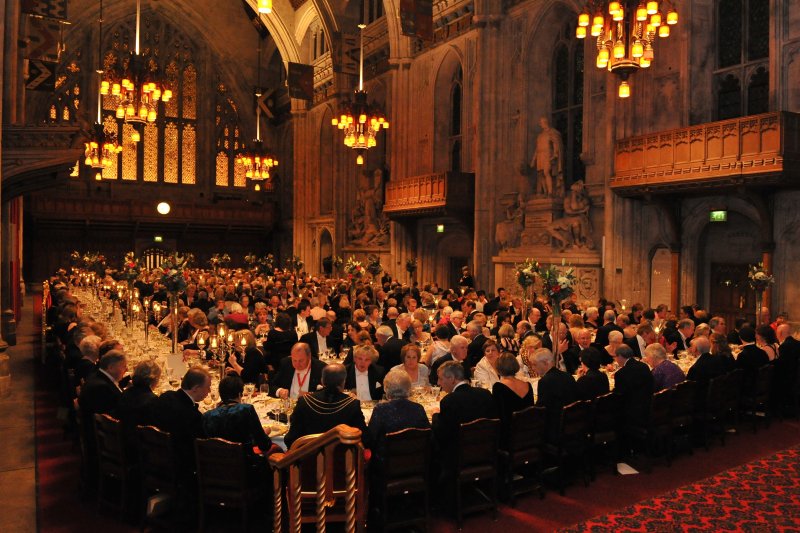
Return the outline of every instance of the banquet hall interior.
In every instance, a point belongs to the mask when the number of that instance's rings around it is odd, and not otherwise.
[[[0,531],[77,531],[87,527],[130,532],[136,529],[404,531],[762,530],[800,528],[800,2],[794,0],[0,0]],[[260,449],[241,495],[220,505],[201,459],[231,453],[208,427],[187,448],[197,460],[183,479],[179,452],[171,488],[150,491],[143,443],[113,459],[102,423],[126,432],[115,411],[93,411],[80,401],[95,374],[111,380],[118,356],[122,377],[156,365],[153,392],[186,392],[203,414],[229,405],[222,390],[258,416],[273,449]],[[415,453],[413,433],[376,440],[370,417],[401,397],[423,404],[429,436]],[[345,388],[362,426],[301,432],[304,412],[317,413],[310,397]],[[546,404],[545,375],[597,373],[614,404],[562,393],[554,404]],[[652,377],[663,363],[697,384],[687,422],[679,420],[680,383],[659,389]],[[507,383],[533,392],[523,416],[504,412],[495,387]],[[164,414],[133,427],[119,442],[170,434]],[[112,343],[82,379],[82,337]],[[632,391],[613,374],[639,364],[647,385]],[[477,390],[458,424],[446,426],[463,387]],[[697,361],[719,357],[720,373],[699,376]],[[195,397],[187,391],[207,376],[212,392]],[[612,329],[632,355],[610,350]],[[280,350],[270,337],[292,320]],[[766,364],[744,363],[752,343]],[[297,344],[304,343],[312,362],[297,364]],[[568,435],[572,415],[581,418],[580,438]],[[218,493],[239,477],[220,475]],[[498,416],[477,414],[482,400]],[[252,441],[237,445],[253,461]],[[462,507],[488,508],[462,517]]]

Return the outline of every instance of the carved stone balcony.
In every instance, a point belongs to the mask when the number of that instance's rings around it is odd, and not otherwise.
[[[704,124],[624,139],[617,142],[615,154],[615,174],[610,181],[611,189],[623,196],[635,196],[653,194],[670,194],[724,187],[759,186],[784,187],[800,185],[800,115],[787,112],[776,112]]]
[[[454,172],[444,172],[390,181],[386,188],[386,197],[383,211],[391,218],[422,215],[442,215],[446,214],[457,215],[464,212],[472,214],[474,206],[474,174]]]

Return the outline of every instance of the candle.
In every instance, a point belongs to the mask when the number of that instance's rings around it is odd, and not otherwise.
[[[240,345],[243,347],[245,347],[247,345],[247,341],[246,337],[242,336],[240,341]]]
[[[201,349],[205,346],[205,339],[202,337],[198,337],[197,342],[198,347]]]
[[[230,332],[227,337],[227,340],[228,344],[232,344],[234,340],[234,337],[233,332]]]
[[[212,349],[216,349],[218,346],[218,340],[216,336],[212,336],[210,340],[210,346]]]

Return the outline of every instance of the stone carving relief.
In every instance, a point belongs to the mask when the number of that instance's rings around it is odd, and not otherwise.
[[[597,301],[599,294],[599,268],[579,268],[576,269],[576,277],[578,281],[576,289],[579,301],[588,300],[593,302]]]
[[[556,247],[563,251],[572,248],[584,248],[592,251],[595,247],[592,235],[592,227],[589,215],[591,203],[582,180],[577,180],[570,188],[569,193],[565,196],[563,206],[564,216],[554,220],[547,228],[547,232],[553,240]]]
[[[351,244],[367,246],[383,246],[389,243],[389,220],[383,212],[384,196],[384,189],[383,170],[379,168],[372,172],[364,171],[359,178],[358,188],[356,192],[355,205],[347,230],[348,240]]]
[[[495,230],[495,241],[501,251],[519,247],[521,235],[524,228],[524,203],[521,194],[515,193],[510,193],[503,196],[500,200],[500,204],[504,209],[505,219],[497,223]]]
[[[561,135],[556,129],[551,127],[547,118],[541,116],[539,123],[541,130],[536,139],[536,146],[534,154],[529,164],[522,169],[525,173],[534,175],[535,197],[562,197],[564,193],[564,180],[563,167],[564,163],[563,144]]]

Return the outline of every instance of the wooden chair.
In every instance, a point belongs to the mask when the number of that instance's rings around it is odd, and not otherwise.
[[[728,397],[728,388],[729,384],[728,375],[726,374],[711,379],[708,384],[705,402],[701,411],[696,413],[696,417],[702,428],[702,437],[704,446],[707,451],[709,450],[709,439],[715,431],[720,438],[721,444],[724,444],[725,422],[728,417],[729,410]]]
[[[771,392],[774,370],[773,364],[767,364],[758,369],[756,378],[753,389],[749,391],[743,391],[741,399],[741,407],[744,415],[751,417],[753,428],[753,433],[756,432],[759,419],[763,418],[767,427],[770,425],[771,411]],[[758,414],[763,412],[763,417]]]
[[[511,506],[515,506],[517,495],[533,491],[538,491],[541,498],[545,496],[541,476],[544,438],[546,430],[546,408],[529,407],[512,414],[507,441],[500,444],[498,452]]]
[[[577,458],[582,470],[585,485],[588,486],[590,476],[589,453],[591,446],[591,401],[578,401],[563,407],[561,414],[558,434],[554,442],[545,444],[546,453],[556,459],[559,490],[560,495],[564,495],[566,484],[566,475],[565,468],[570,459]]]
[[[142,486],[142,500],[145,506],[142,528],[152,521],[158,524],[165,524],[159,517],[164,513],[159,513],[156,504],[163,509],[176,505],[179,494],[178,480],[175,468],[175,456],[171,435],[153,426],[137,426],[137,437],[140,463]]]
[[[403,430],[387,434],[385,438],[384,455],[382,459],[380,476],[371,478],[381,484],[373,489],[373,494],[380,492],[380,509],[381,531],[389,531],[395,529],[406,530],[415,525],[425,530],[429,517],[429,466],[431,443],[431,429],[408,428]]]
[[[694,424],[697,389],[697,383],[693,381],[688,380],[677,384],[673,387],[672,402],[670,413],[671,439],[671,448],[670,452],[673,458],[677,449],[684,444],[690,455],[694,453],[691,440]]]
[[[456,500],[456,514],[458,529],[462,527],[464,514],[485,509],[493,509],[493,518],[497,518],[497,443],[500,426],[500,420],[482,418],[461,425],[459,431],[456,462],[455,494]],[[483,485],[488,484],[488,492]],[[467,502],[468,497],[473,501]]]
[[[591,442],[593,449],[592,456],[599,457],[606,449],[610,450],[613,472],[617,473],[616,464],[619,458],[619,419],[622,407],[622,399],[620,395],[610,392],[596,398],[592,403],[592,423]],[[592,476],[594,479],[594,467],[592,467]]]
[[[667,464],[671,465],[671,455],[664,445],[671,442],[671,419],[670,414],[673,390],[665,389],[653,394],[651,401],[648,418],[643,425],[632,427],[632,437],[643,446],[647,460],[645,467],[646,472],[651,472],[653,460],[658,452],[664,452],[667,460]]]
[[[251,504],[255,503],[260,492],[248,483],[248,463],[243,445],[217,438],[195,440],[195,447],[199,496],[199,530],[204,531],[206,517],[205,506],[210,505],[223,508],[240,508],[242,516],[242,530],[246,531],[248,527],[248,511]],[[263,493],[262,498],[267,499]]]
[[[134,477],[133,473],[134,465],[127,456],[122,425],[119,421],[106,414],[94,414],[94,427],[97,446],[98,476],[98,505],[106,505],[121,513],[125,513],[129,508],[129,489]],[[119,500],[115,502],[109,498],[113,492],[108,484],[113,479],[119,486]]]

